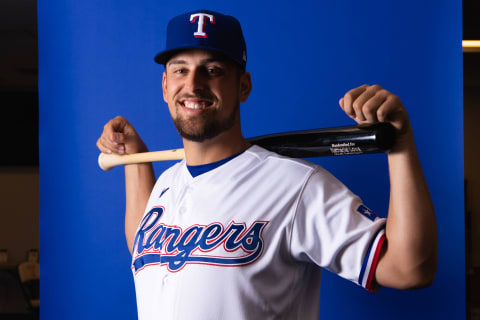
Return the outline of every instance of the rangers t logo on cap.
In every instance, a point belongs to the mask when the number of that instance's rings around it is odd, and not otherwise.
[[[211,15],[212,14],[200,13],[195,13],[197,14],[192,14],[190,17],[190,21],[191,23],[195,23],[198,17],[198,27],[197,31],[193,33],[196,38],[205,38],[207,37],[207,33],[205,33],[205,18],[206,16],[209,20],[211,24],[215,24],[215,16]]]

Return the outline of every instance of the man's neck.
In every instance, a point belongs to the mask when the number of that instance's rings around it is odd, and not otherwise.
[[[187,165],[199,165],[211,163],[224,159],[235,154],[241,153],[249,147],[250,143],[245,139],[243,137],[240,130],[230,130],[210,139],[200,142],[196,142],[184,139],[183,141],[186,157]]]

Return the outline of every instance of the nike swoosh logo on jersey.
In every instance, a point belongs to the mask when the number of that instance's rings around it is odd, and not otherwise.
[[[169,190],[169,187],[166,188],[165,187],[161,193],[158,198],[161,198],[164,193]]]

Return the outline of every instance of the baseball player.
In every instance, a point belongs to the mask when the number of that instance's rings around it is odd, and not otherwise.
[[[166,47],[154,60],[165,66],[162,83],[164,99],[167,103],[173,120],[183,140],[186,158],[165,171],[156,181],[151,164],[125,165],[126,193],[125,231],[127,242],[132,254],[132,270],[135,281],[139,319],[318,319],[321,269],[325,268],[371,291],[383,286],[403,289],[427,286],[433,281],[436,268],[437,244],[434,211],[415,150],[412,131],[406,110],[396,96],[378,86],[365,85],[348,91],[339,102],[341,108],[359,123],[389,122],[396,128],[398,137],[395,147],[388,155],[391,192],[388,219],[380,218],[346,187],[320,166],[305,161],[281,156],[249,143],[243,138],[240,123],[240,103],[246,101],[252,88],[251,75],[246,70],[246,46],[239,22],[233,17],[207,10],[198,10],[174,17],[168,25]],[[97,145],[102,152],[124,154],[146,152],[147,148],[131,124],[121,116],[107,122]]]

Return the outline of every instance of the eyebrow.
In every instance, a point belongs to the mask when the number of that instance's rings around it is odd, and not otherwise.
[[[228,60],[220,57],[214,57],[212,58],[208,58],[201,61],[201,64],[206,64],[214,62],[224,63]],[[174,65],[181,65],[188,64],[187,61],[180,59],[174,59],[176,60],[172,60],[167,63],[167,66]]]
[[[175,60],[172,60],[167,63],[167,66],[171,65],[186,64],[186,61],[184,60],[179,59]]]

